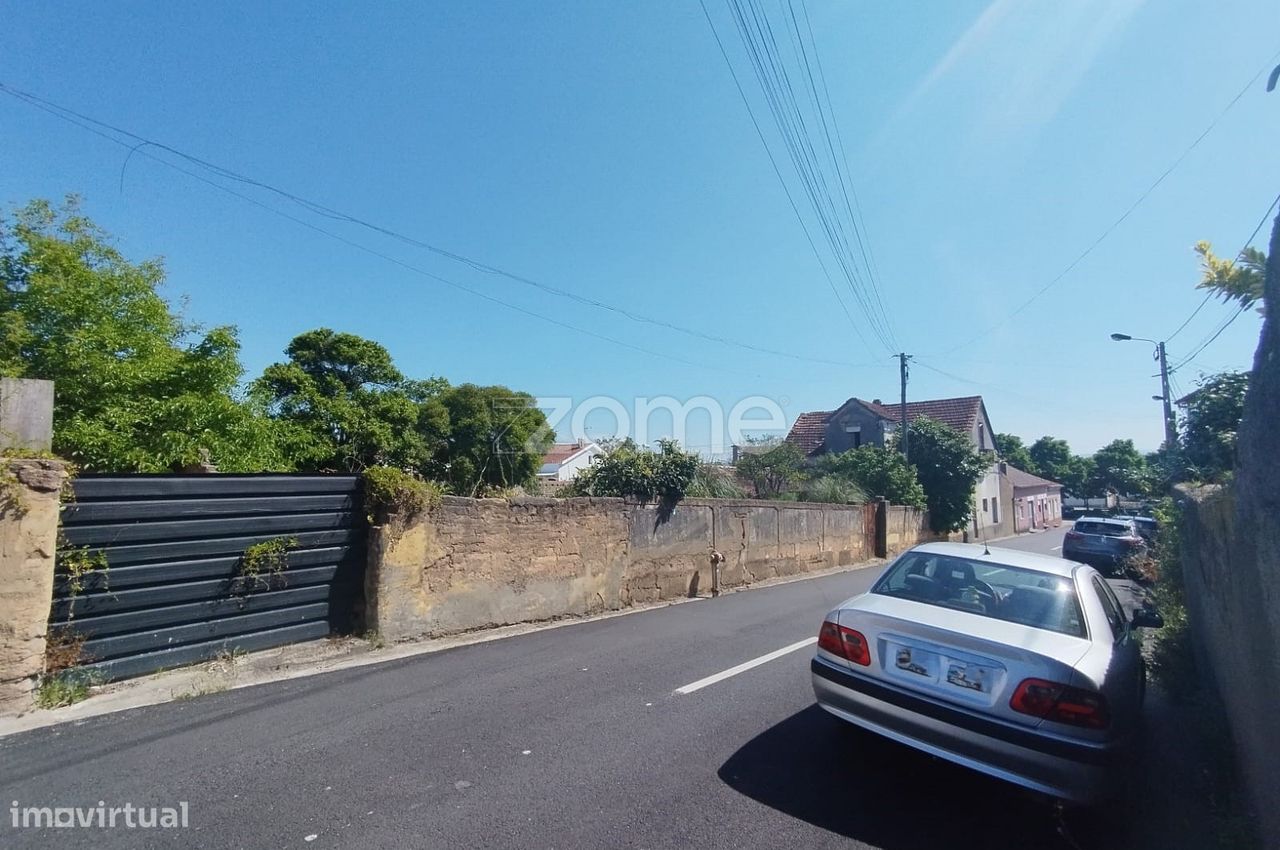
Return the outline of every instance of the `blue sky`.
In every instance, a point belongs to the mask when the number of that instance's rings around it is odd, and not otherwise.
[[[292,335],[323,324],[380,340],[408,374],[513,386],[540,396],[618,398],[711,396],[726,407],[755,394],[777,400],[787,415],[834,407],[850,396],[896,398],[898,373],[887,349],[862,344],[843,315],[798,224],[696,1],[638,3],[402,3],[355,7],[328,3],[0,3],[0,81],[440,247],[575,293],[751,344],[859,367],[799,362],[695,339],[547,294],[351,225],[318,219],[270,195],[240,190],[401,264],[330,238],[135,154],[120,147],[9,97],[0,96],[0,203],[77,193],[130,257],[165,256],[171,298],[185,298],[193,320],[240,327],[249,376],[275,360]],[[986,332],[1077,258],[1186,148],[1276,51],[1280,8],[1272,0],[880,3],[855,0],[808,0],[808,10],[879,271],[880,293],[901,347],[918,356],[909,391],[914,398],[983,394],[997,431],[1065,437],[1081,452],[1123,435],[1152,450],[1162,438],[1148,346],[1108,341],[1111,330],[1158,339],[1171,333],[1199,303],[1194,242],[1207,238],[1226,256],[1237,252],[1280,188],[1280,95],[1255,84],[1164,182],[1080,264],[1026,310]],[[1188,391],[1198,371],[1248,367],[1261,322],[1247,312],[1175,378]],[[773,128],[724,3],[707,5],[767,133]],[[1212,302],[1169,345],[1175,361],[1211,333],[1232,308]],[[648,352],[581,334],[446,286],[424,271]],[[711,444],[704,416],[686,438],[696,448]],[[610,417],[592,416],[593,436],[609,432]]]

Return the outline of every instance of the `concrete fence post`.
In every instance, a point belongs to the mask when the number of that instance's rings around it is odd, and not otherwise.
[[[32,691],[44,668],[47,626],[52,602],[55,556],[57,545],[61,489],[66,477],[65,465],[56,460],[4,459],[0,461],[0,715],[18,713],[30,708]]]

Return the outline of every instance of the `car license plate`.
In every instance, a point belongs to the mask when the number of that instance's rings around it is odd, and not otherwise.
[[[946,679],[952,685],[978,692],[987,692],[992,674],[985,668],[979,666],[956,663],[950,663],[947,670]]]
[[[897,649],[895,660],[896,666],[900,669],[923,676],[931,676],[929,670],[916,659],[911,648],[905,647],[901,647]]]

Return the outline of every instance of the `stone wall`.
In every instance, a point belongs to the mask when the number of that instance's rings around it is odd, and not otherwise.
[[[1183,571],[1193,638],[1225,706],[1238,760],[1258,819],[1265,847],[1280,848],[1280,728],[1273,713],[1280,700],[1280,463],[1280,333],[1274,306],[1280,304],[1280,217],[1276,218],[1271,237],[1264,298],[1269,307],[1255,359],[1237,442],[1237,463],[1233,483],[1227,488],[1182,489],[1179,494],[1184,513]]]
[[[367,625],[390,640],[448,634],[475,629],[621,609],[639,603],[707,594],[712,586],[711,553],[721,552],[720,585],[725,588],[867,561],[874,557],[875,507],[735,500],[685,500],[671,510],[602,498],[481,500],[446,497],[438,508],[407,523],[394,519],[371,530],[370,556],[366,576]],[[887,510],[890,555],[929,537],[924,512],[892,506]]]
[[[0,460],[0,715],[22,711],[30,707],[32,689],[44,666],[46,630],[51,606],[61,489],[66,474],[62,463],[45,460]]]

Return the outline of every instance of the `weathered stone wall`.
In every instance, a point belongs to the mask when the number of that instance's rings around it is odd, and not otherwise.
[[[46,460],[0,460],[0,715],[19,712],[29,707],[36,677],[43,671],[47,625],[51,606],[61,489],[65,476],[65,468],[60,462]]]
[[[1237,443],[1237,464],[1233,483],[1227,488],[1184,489],[1180,493],[1184,511],[1183,573],[1194,638],[1226,708],[1235,748],[1266,848],[1280,848],[1280,729],[1274,710],[1280,703],[1280,336],[1276,306],[1280,304],[1280,216],[1272,230],[1264,294],[1268,312],[1257,351]]]
[[[390,640],[441,635],[480,628],[621,609],[639,603],[708,593],[712,584],[711,554],[719,550],[725,559],[719,571],[722,589],[866,561],[874,557],[874,507],[733,500],[685,500],[669,511],[608,498],[479,500],[450,497],[428,514],[406,523],[393,522],[373,528],[366,582],[368,625]],[[923,511],[892,506],[888,511],[891,555],[929,537]]]

